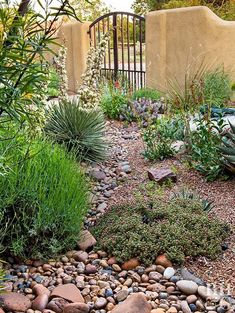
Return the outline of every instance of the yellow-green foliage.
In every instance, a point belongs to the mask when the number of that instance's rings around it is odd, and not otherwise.
[[[163,8],[167,9],[185,7],[195,6],[199,6],[203,5],[208,7],[216,14],[223,19],[228,20],[235,20],[235,3],[233,0],[225,1],[217,1],[218,4],[216,4],[216,1],[211,1],[211,3],[207,3],[209,2],[205,0],[170,0],[169,2],[163,5]]]

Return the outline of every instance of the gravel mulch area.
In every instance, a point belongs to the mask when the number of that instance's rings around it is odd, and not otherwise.
[[[235,294],[235,230],[235,180],[207,182],[205,178],[197,172],[188,168],[178,159],[174,158],[153,163],[145,160],[142,155],[143,147],[143,143],[141,139],[140,134],[136,125],[126,126],[118,122],[111,122],[109,126],[109,132],[119,134],[119,139],[115,143],[116,147],[121,146],[126,150],[127,158],[130,164],[132,171],[124,182],[118,187],[113,196],[108,203],[109,207],[113,205],[135,200],[135,192],[138,190],[144,190],[146,185],[149,181],[147,175],[147,170],[151,167],[173,167],[177,174],[178,182],[170,188],[164,188],[164,193],[166,196],[173,192],[179,191],[186,187],[204,198],[207,198],[214,202],[214,208],[210,214],[217,216],[228,223],[232,230],[232,234],[226,243],[228,248],[215,262],[205,258],[188,259],[186,263],[187,268],[202,278],[209,283],[214,283],[218,288],[222,286],[234,296]]]

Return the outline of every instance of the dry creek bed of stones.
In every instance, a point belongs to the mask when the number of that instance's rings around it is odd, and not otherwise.
[[[229,294],[210,286],[184,268],[174,268],[169,260],[163,255],[156,258],[155,264],[148,267],[141,266],[137,259],[132,259],[122,264],[118,264],[114,257],[110,257],[103,251],[94,252],[93,247],[96,242],[95,238],[90,234],[88,230],[84,230],[76,251],[70,251],[56,260],[51,259],[45,263],[39,260],[33,261],[28,260],[25,264],[14,264],[14,259],[8,259],[7,272],[6,293],[0,295],[0,313],[8,312],[45,313],[104,313],[108,312],[117,313],[187,313],[195,312],[224,313],[235,313],[235,301]],[[111,124],[107,135],[112,143],[111,155],[108,161],[87,169],[90,176],[94,178],[94,186],[91,198],[93,205],[84,224],[86,228],[93,225],[96,219],[105,212],[114,194],[118,189],[119,183],[125,180],[132,171],[130,164],[127,157],[128,153],[125,143],[127,139],[138,140],[140,135],[134,127],[132,132],[125,133],[125,130],[120,130]]]

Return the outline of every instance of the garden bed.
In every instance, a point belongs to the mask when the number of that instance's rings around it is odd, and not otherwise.
[[[232,269],[235,262],[235,245],[234,240],[235,236],[234,232],[235,218],[235,195],[234,191],[235,185],[235,180],[219,181],[209,182],[200,174],[196,170],[188,169],[179,159],[173,158],[154,163],[154,167],[169,167],[174,169],[177,173],[178,180],[176,184],[170,187],[160,188],[156,185],[156,189],[151,191],[151,193],[158,192],[162,196],[163,193],[167,198],[172,192],[176,192],[185,187],[203,197],[213,201],[214,208],[210,214],[218,217],[231,225],[232,234],[226,243],[229,247],[222,255],[218,255],[218,259],[214,261],[202,257],[195,259],[188,259],[186,263],[188,267],[207,281],[213,283],[231,285],[233,295],[235,295],[235,275]],[[127,127],[121,123],[117,122],[111,122],[110,127],[120,138],[120,145],[127,150],[127,158],[130,164],[132,171],[121,185],[115,192],[112,198],[108,199],[108,207],[118,204],[134,201],[136,192],[145,190],[149,182],[147,175],[147,171],[153,164],[143,158],[142,154],[143,148],[143,144],[135,124]]]

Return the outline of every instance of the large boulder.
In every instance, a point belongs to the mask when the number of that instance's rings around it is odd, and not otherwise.
[[[175,173],[169,168],[160,168],[158,169],[152,168],[148,170],[148,175],[149,179],[156,182],[160,184],[162,184],[166,181],[169,180],[173,182],[175,182],[177,181],[177,177]]]
[[[70,283],[69,284],[61,285],[60,285],[53,290],[50,296],[50,300],[54,298],[62,298],[70,302],[75,303],[84,303],[84,299],[80,292],[80,291],[74,284]]]
[[[141,293],[137,293],[131,295],[123,302],[117,305],[111,312],[112,313],[150,313],[151,311],[151,306],[147,301],[145,295]]]
[[[31,307],[31,303],[28,297],[25,296],[21,294],[17,293],[9,292],[11,293],[1,294],[0,297],[0,307],[6,311],[13,311],[24,312]]]

